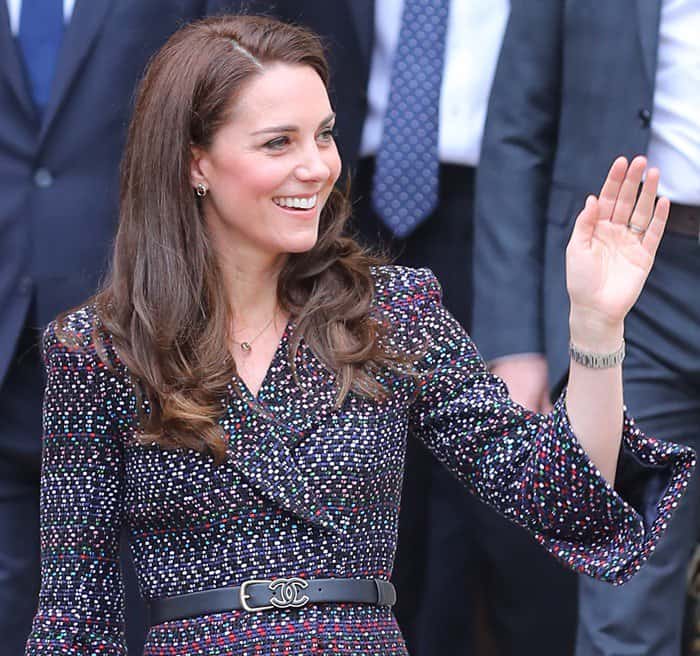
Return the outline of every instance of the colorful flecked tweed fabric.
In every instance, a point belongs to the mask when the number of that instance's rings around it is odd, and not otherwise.
[[[122,598],[118,554],[120,525],[127,524],[142,594],[149,599],[239,584],[248,578],[307,577],[391,578],[406,438],[409,432],[421,439],[469,489],[534,534],[541,544],[573,569],[619,584],[633,574],[651,552],[686,485],[695,461],[691,449],[645,437],[626,419],[622,463],[632,462],[665,491],[652,507],[634,509],[607,485],[572,435],[562,399],[548,417],[527,412],[509,400],[504,385],[488,373],[472,342],[441,305],[439,284],[429,271],[386,266],[376,270],[375,311],[392,322],[394,345],[424,351],[422,380],[394,374],[381,375],[394,396],[382,404],[352,394],[339,409],[334,408],[334,379],[303,342],[295,356],[300,384],[294,382],[287,355],[293,322],[287,328],[259,393],[260,412],[247,389],[225,400],[222,424],[230,439],[230,458],[218,468],[207,455],[137,445],[133,440],[138,405],[127,373],[119,362],[113,371],[102,365],[89,338],[97,318],[90,306],[70,316],[69,324],[81,337],[74,346],[58,341],[53,324],[47,331],[44,344],[49,377],[46,399],[41,508],[42,584],[39,606],[27,647],[27,655],[124,655]],[[390,609],[349,603],[252,614],[237,611],[160,624],[149,630],[145,656],[366,654],[406,656],[405,645]]]

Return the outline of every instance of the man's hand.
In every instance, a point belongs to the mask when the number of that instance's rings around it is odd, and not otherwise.
[[[515,402],[535,412],[546,413],[551,412],[552,406],[549,395],[548,378],[548,369],[546,359],[542,354],[518,354],[499,358],[491,364],[491,371],[506,382],[510,395]]]

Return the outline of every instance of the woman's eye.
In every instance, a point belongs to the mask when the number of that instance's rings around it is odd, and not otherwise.
[[[330,141],[334,139],[337,135],[336,129],[334,128],[328,128],[324,130],[319,134],[319,138],[324,141]]]
[[[289,143],[289,138],[285,136],[281,136],[271,140],[265,143],[263,147],[275,150],[281,149]]]

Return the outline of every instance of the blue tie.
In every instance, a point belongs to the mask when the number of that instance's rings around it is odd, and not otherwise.
[[[37,107],[42,114],[48,102],[58,54],[64,30],[63,0],[22,0],[18,40],[22,50],[31,88],[32,96]]]
[[[398,237],[406,237],[432,212],[438,202],[438,132],[439,106],[449,5],[449,0],[405,0],[398,46],[394,57],[388,106],[384,121],[381,145],[377,154],[372,193],[373,206],[387,227]]]

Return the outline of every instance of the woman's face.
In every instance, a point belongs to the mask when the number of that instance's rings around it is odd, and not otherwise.
[[[218,253],[232,253],[236,261],[266,264],[290,253],[304,252],[312,248],[317,240],[320,213],[340,173],[341,163],[332,134],[334,116],[323,81],[311,67],[274,63],[248,82],[230,112],[230,118],[217,132],[208,150],[193,148],[191,175],[192,186],[202,183],[210,190],[203,202],[204,217]]]

